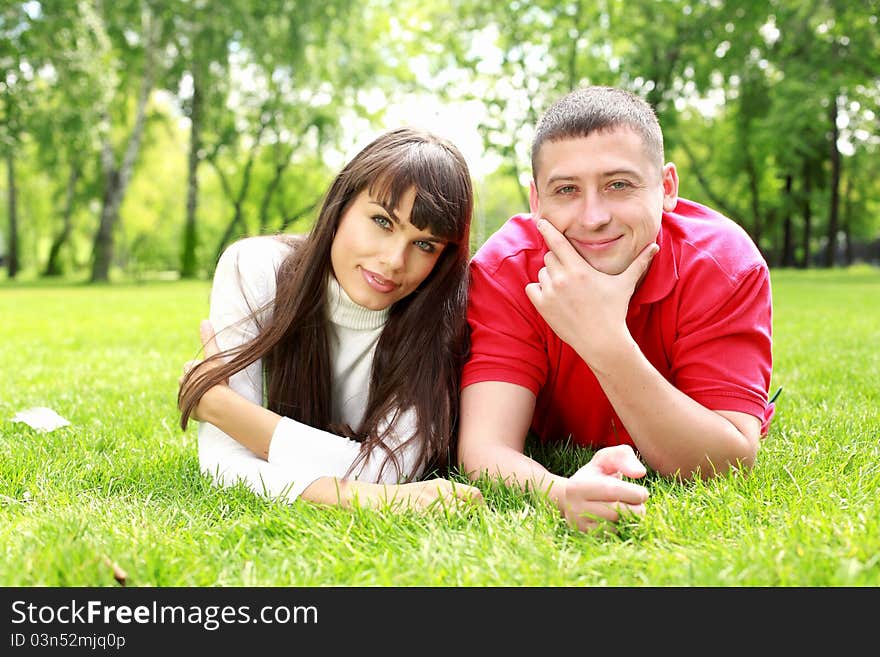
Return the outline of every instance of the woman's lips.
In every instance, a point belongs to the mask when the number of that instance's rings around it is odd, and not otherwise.
[[[393,280],[387,279],[374,272],[365,269],[361,267],[360,270],[365,281],[370,287],[379,292],[384,293],[389,293],[396,289],[397,285]]]

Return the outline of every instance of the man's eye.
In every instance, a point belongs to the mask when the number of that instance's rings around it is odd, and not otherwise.
[[[629,187],[628,183],[624,181],[615,181],[610,183],[609,187],[613,190],[623,190]]]
[[[557,193],[562,194],[571,194],[576,191],[576,187],[573,185],[566,185],[557,189]]]
[[[376,224],[382,228],[387,230],[391,228],[391,223],[390,219],[382,215],[375,215],[371,218]]]
[[[414,245],[421,250],[427,253],[432,253],[435,251],[435,247],[433,243],[423,240],[414,241]]]

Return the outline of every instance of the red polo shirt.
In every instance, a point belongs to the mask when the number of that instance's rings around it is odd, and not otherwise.
[[[709,409],[745,412],[762,419],[762,435],[766,433],[774,408],[766,402],[771,372],[771,296],[768,266],[752,241],[740,226],[709,208],[681,198],[673,212],[664,213],[657,241],[660,248],[630,303],[626,322],[633,337],[650,363],[677,388]],[[524,292],[526,284],[536,281],[547,248],[529,215],[517,215],[508,220],[477,252],[470,265],[471,281],[468,314],[472,343],[471,354],[463,372],[462,387],[482,381],[504,381],[530,389],[537,397],[532,429],[543,441],[570,438],[574,444],[596,448],[633,442],[588,366],[542,319]]]

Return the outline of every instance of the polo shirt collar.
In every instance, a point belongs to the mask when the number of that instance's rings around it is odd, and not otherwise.
[[[664,229],[666,217],[664,212],[656,242],[660,248],[653,258],[647,274],[641,284],[636,290],[631,301],[631,305],[641,305],[654,303],[664,298],[672,292],[679,278],[679,274],[674,249],[674,245]]]

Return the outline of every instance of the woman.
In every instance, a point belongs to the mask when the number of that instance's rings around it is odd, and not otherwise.
[[[469,227],[474,197],[466,161],[452,144],[427,133],[407,128],[385,133],[367,146],[338,174],[328,192],[313,230],[303,238],[257,237],[236,242],[224,252],[215,271],[209,320],[201,328],[206,360],[187,363],[178,396],[183,429],[191,417],[202,422],[199,431],[199,466],[223,486],[242,481],[258,494],[335,505],[426,507],[437,501],[460,499],[482,502],[479,490],[443,479],[415,480],[449,463],[457,420],[459,371],[467,350],[466,300]]]

